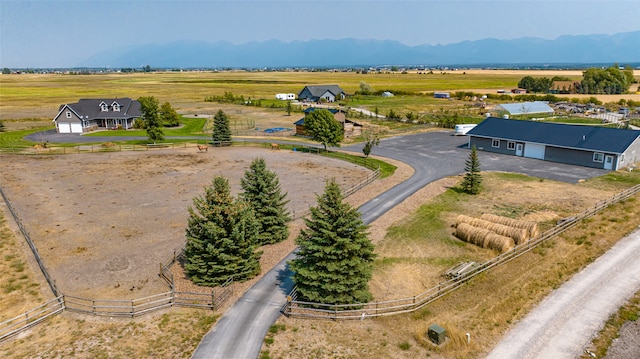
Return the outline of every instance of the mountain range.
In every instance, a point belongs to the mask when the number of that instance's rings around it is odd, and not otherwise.
[[[148,44],[132,47],[115,48],[94,54],[78,65],[82,67],[106,67],[110,68],[150,66],[156,68],[236,68],[333,67],[360,67],[389,65],[456,66],[487,64],[547,64],[640,63],[640,31],[608,35],[586,35],[562,36],[552,40],[528,37],[509,40],[502,40],[490,38],[474,41],[466,41],[444,45],[427,45],[409,46],[397,41],[385,40],[366,40],[349,38],[334,40],[316,40],[285,42],[274,40],[236,45],[226,42],[180,41],[163,44]]]

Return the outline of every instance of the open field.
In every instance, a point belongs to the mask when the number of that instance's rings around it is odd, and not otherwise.
[[[277,328],[263,347],[264,358],[289,358],[302,356],[322,358],[342,357],[357,358],[377,357],[400,358],[430,357],[435,358],[481,358],[492,348],[506,330],[552,290],[578,270],[603,253],[620,238],[638,227],[640,215],[640,199],[636,196],[575,227],[549,243],[497,269],[472,280],[468,285],[415,313],[370,320],[340,323],[281,318],[277,323]],[[446,269],[461,261],[476,260],[491,254],[455,239],[450,233],[453,213],[476,215],[481,211],[536,220],[549,227],[557,219],[576,212],[632,183],[639,183],[638,172],[629,177],[624,173],[607,178],[598,178],[574,185],[549,181],[539,181],[522,175],[485,174],[485,189],[479,197],[464,196],[449,188],[436,198],[424,198],[402,212],[411,214],[403,218],[387,231],[387,236],[376,246],[379,253],[371,286],[376,299],[399,298],[420,292],[422,288],[431,286]],[[447,329],[451,339],[449,343],[440,349],[431,346],[425,336],[428,326],[436,322]],[[450,187],[458,181],[443,180],[428,186]],[[471,344],[467,346],[465,335],[471,333]],[[425,188],[425,194],[435,192]]]
[[[220,108],[220,104],[204,102],[205,96],[223,96],[226,91],[248,99],[266,99],[273,100],[276,93],[298,93],[305,85],[320,84],[338,84],[348,93],[352,94],[359,90],[360,83],[365,82],[378,91],[386,90],[403,93],[419,93],[439,91],[471,91],[483,94],[495,93],[499,89],[509,89],[517,87],[518,81],[525,76],[565,76],[578,80],[582,76],[579,71],[458,70],[430,74],[413,72],[407,73],[375,73],[361,74],[354,72],[248,72],[240,71],[218,72],[172,72],[94,75],[28,74],[0,76],[0,119],[43,118],[52,119],[56,114],[59,105],[76,101],[80,98],[101,97],[126,97],[155,96],[161,103],[167,101],[181,113],[213,113]],[[442,107],[463,106],[456,101],[434,100],[431,96],[412,97],[412,107],[404,109],[401,99],[387,99],[388,105],[381,103],[380,108],[394,108],[399,111],[431,111]],[[622,98],[640,101],[640,94],[609,95],[602,97],[602,102],[610,102]],[[265,113],[285,118],[291,128],[291,121],[284,111],[263,109]]]

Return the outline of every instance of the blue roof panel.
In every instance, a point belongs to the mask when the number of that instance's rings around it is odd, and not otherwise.
[[[614,153],[623,153],[640,135],[640,131],[583,125],[573,125],[497,118],[489,117],[475,127],[466,134],[470,136],[492,138],[549,145],[559,147]]]

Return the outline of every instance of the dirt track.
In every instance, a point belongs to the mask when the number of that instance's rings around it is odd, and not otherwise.
[[[167,290],[166,285],[158,277],[158,263],[183,242],[188,209],[194,197],[202,194],[204,186],[209,185],[214,175],[222,175],[229,179],[234,194],[240,191],[240,179],[255,157],[265,158],[268,168],[278,173],[282,189],[288,194],[290,212],[299,211],[315,204],[315,193],[321,193],[326,179],[333,178],[342,186],[354,184],[369,173],[367,169],[338,160],[292,151],[274,151],[258,148],[235,148],[211,149],[206,153],[199,153],[193,148],[176,150],[157,150],[149,152],[128,152],[55,156],[0,157],[0,183],[25,224],[58,286],[63,293],[98,299],[125,299],[138,298]]]

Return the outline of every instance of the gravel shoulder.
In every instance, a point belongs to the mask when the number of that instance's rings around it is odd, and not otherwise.
[[[580,356],[587,348],[594,334],[600,330],[607,319],[627,300],[640,289],[640,263],[637,259],[640,252],[640,229],[621,240],[606,253],[548,296],[531,312],[512,329],[486,358],[567,358]],[[627,358],[640,358],[640,347],[636,346],[632,353]]]

